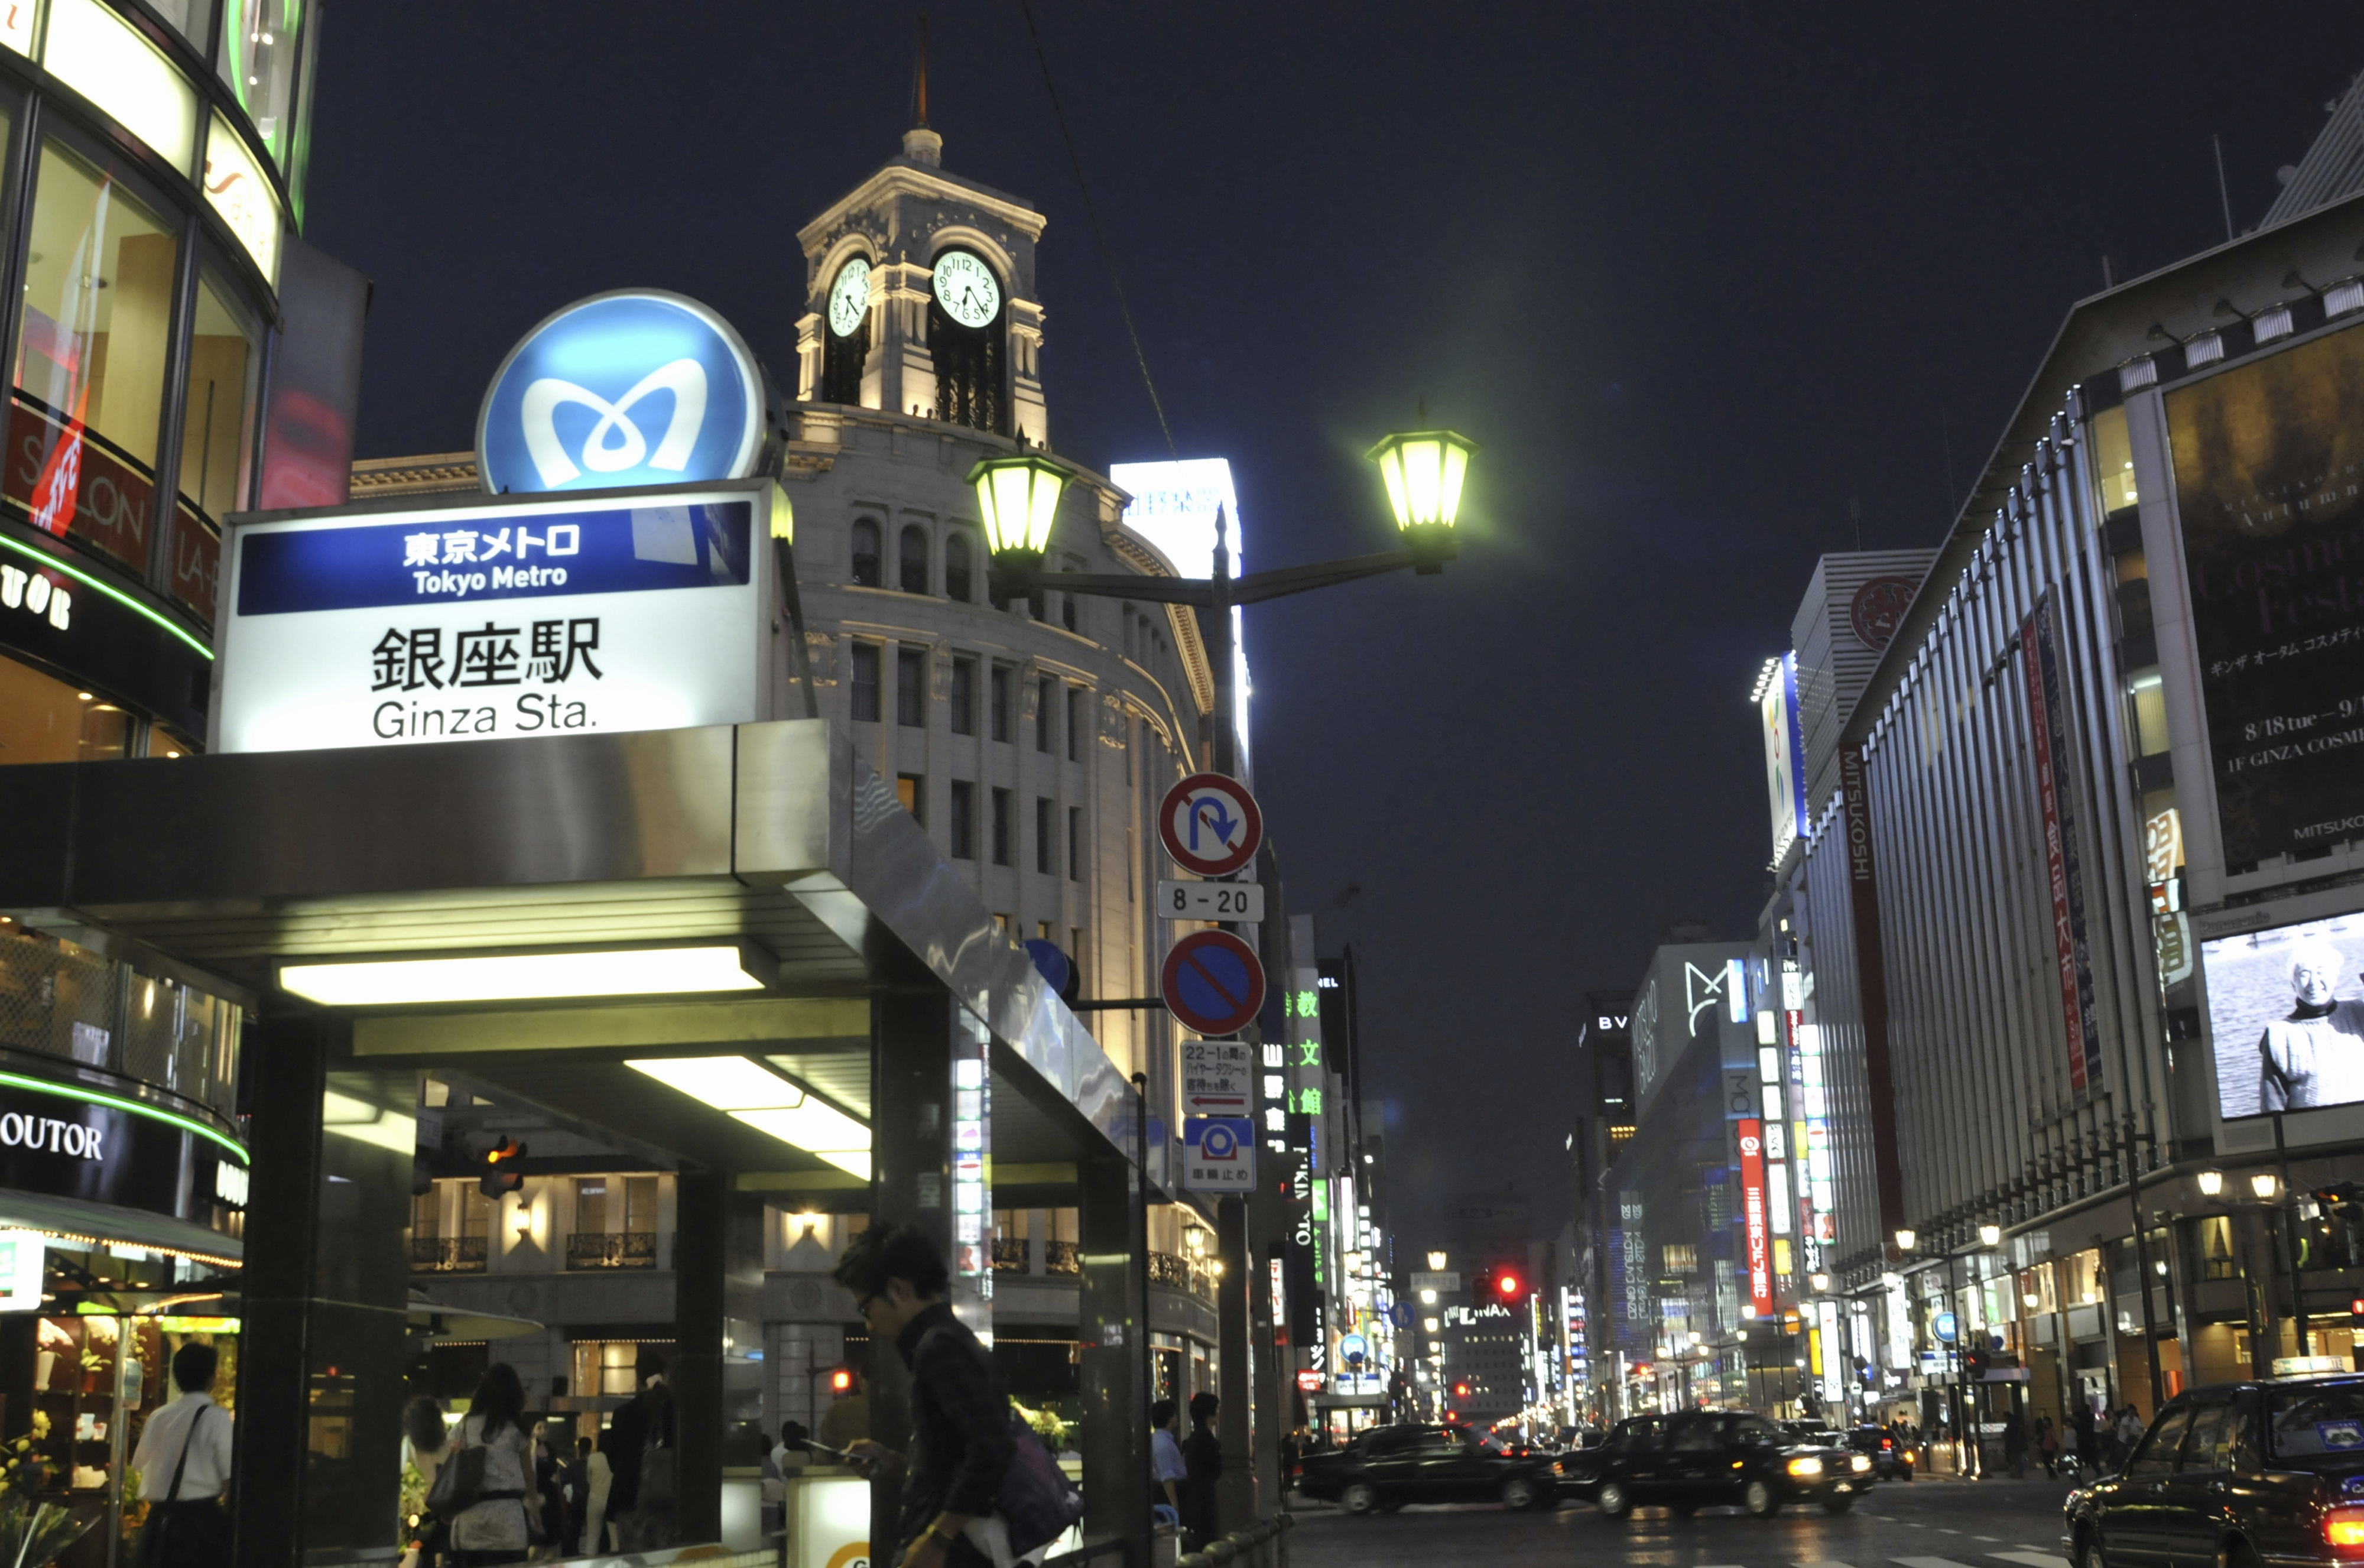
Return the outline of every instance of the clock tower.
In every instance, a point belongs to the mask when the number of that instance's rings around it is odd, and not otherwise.
[[[807,310],[798,322],[799,400],[855,406],[925,417],[1044,444],[1048,428],[1040,376],[1043,310],[1034,296],[1034,250],[1045,219],[1024,201],[942,170],[942,137],[926,126],[923,96],[920,125],[904,134],[902,152],[798,232],[808,265]]]

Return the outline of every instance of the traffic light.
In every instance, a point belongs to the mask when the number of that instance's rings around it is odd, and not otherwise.
[[[849,1368],[840,1367],[831,1372],[830,1378],[830,1386],[832,1396],[842,1396],[849,1393],[853,1386],[853,1373]]]
[[[488,1197],[496,1198],[520,1190],[524,1177],[518,1167],[527,1153],[527,1145],[518,1140],[504,1136],[485,1155],[487,1168],[480,1178],[480,1190]]]
[[[1965,1349],[1962,1353],[1963,1379],[1967,1382],[1983,1382],[1989,1368],[1991,1352],[1984,1347],[1973,1346]]]
[[[1523,1292],[1523,1282],[1517,1270],[1506,1266],[1494,1271],[1493,1288],[1499,1299],[1507,1302],[1519,1296]]]
[[[2351,1298],[2350,1307],[2351,1316],[2364,1323],[2364,1296]]]
[[[2364,1184],[2354,1182],[2336,1182],[2312,1189],[2311,1195],[2323,1205],[2333,1206],[2364,1199]]]

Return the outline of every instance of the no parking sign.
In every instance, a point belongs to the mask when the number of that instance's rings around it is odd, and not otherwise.
[[[1254,1155],[1255,1142],[1253,1121],[1245,1118],[1188,1118],[1184,1121],[1184,1169],[1182,1185],[1186,1191],[1251,1194],[1255,1186]]]

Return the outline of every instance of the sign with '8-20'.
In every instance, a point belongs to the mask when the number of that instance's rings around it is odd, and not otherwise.
[[[767,537],[772,485],[763,481],[591,495],[507,498],[408,511],[331,510],[233,520],[217,673],[214,750],[254,751],[666,728],[767,718],[773,575]]]

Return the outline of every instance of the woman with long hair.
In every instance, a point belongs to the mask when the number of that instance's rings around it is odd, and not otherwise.
[[[531,1440],[522,1421],[524,1396],[519,1375],[510,1364],[496,1362],[488,1367],[471,1401],[471,1408],[452,1439],[453,1451],[480,1447],[485,1451],[482,1489],[476,1503],[452,1520],[450,1561],[459,1568],[524,1562],[540,1529],[539,1510],[529,1507],[528,1500],[534,1491],[534,1462]]]
[[[431,1492],[436,1475],[450,1453],[449,1434],[443,1413],[434,1399],[421,1395],[407,1402],[402,1414],[404,1463],[419,1473],[425,1491]],[[404,1561],[404,1568],[435,1568],[448,1546],[448,1529],[431,1514],[422,1511],[413,1526],[406,1519],[410,1549]]]

